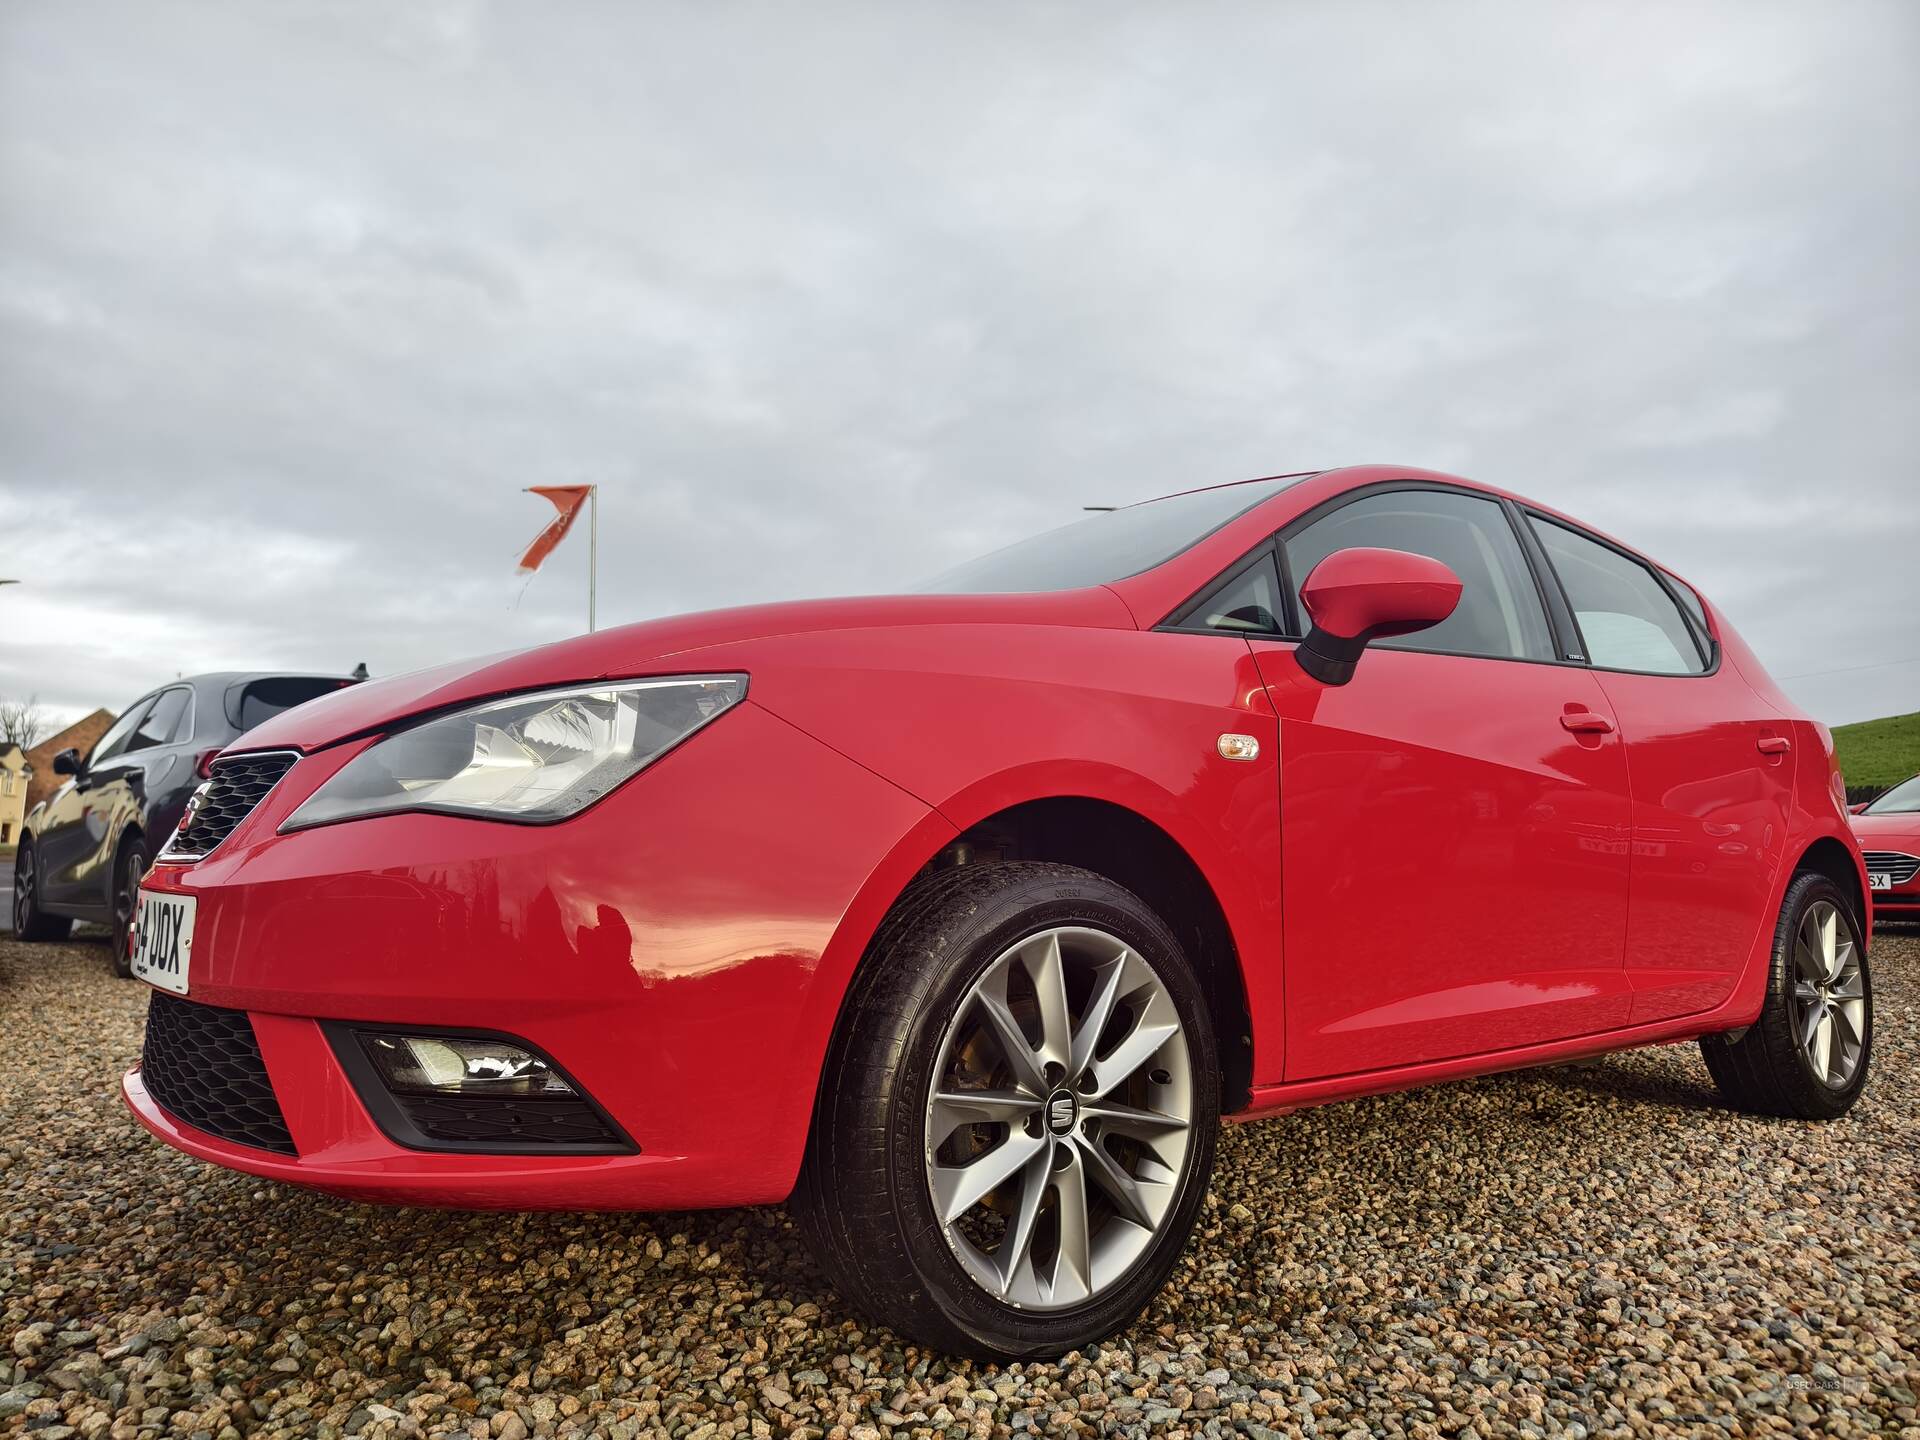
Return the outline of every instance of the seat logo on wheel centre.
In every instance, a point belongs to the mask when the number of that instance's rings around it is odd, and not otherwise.
[[[1066,1133],[1074,1123],[1077,1107],[1076,1102],[1070,1094],[1059,1091],[1050,1101],[1048,1107],[1048,1118],[1049,1128],[1056,1133]]]

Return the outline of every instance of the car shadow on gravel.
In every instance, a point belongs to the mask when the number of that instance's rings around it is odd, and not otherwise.
[[[1673,1073],[1671,1068],[1652,1069],[1638,1059],[1643,1052],[1624,1052],[1633,1059],[1611,1059],[1575,1066],[1554,1067],[1540,1073],[1562,1087],[1609,1099],[1689,1111],[1724,1111],[1725,1107],[1703,1070],[1699,1077]]]

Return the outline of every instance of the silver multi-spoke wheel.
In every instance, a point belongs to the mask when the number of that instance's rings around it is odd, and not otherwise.
[[[1793,1007],[1795,1038],[1814,1076],[1831,1089],[1844,1089],[1852,1079],[1864,1052],[1867,1034],[1867,999],[1857,942],[1849,922],[1835,905],[1822,899],[1808,906],[1802,918],[1794,944]]]
[[[967,992],[942,1038],[926,1115],[926,1179],[948,1245],[975,1281],[992,1296],[1025,1310],[1057,1310],[1085,1303],[1130,1273],[1173,1209],[1190,1143],[1194,1089],[1187,1039],[1171,994],[1150,965],[1123,941],[1099,930],[1069,925],[1035,933],[999,955]]]

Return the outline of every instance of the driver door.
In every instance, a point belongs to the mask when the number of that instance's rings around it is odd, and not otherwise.
[[[1298,586],[1319,560],[1336,550],[1367,545],[1428,555],[1448,565],[1464,584],[1454,615],[1432,629],[1369,646],[1346,685],[1324,685],[1299,669],[1290,641],[1250,638],[1279,720],[1287,1081],[1321,1078],[1524,1047],[1625,1026],[1631,1003],[1624,970],[1631,812],[1625,751],[1606,695],[1585,665],[1561,659],[1528,552],[1503,502],[1480,494],[1423,487],[1360,493],[1299,521],[1280,541],[1290,613],[1298,630]]]
[[[47,800],[47,808],[36,828],[35,841],[42,891],[48,903],[59,908],[104,906],[107,897],[94,872],[99,851],[108,843],[114,799],[115,758],[123,754],[156,697],[148,695],[135,702],[96,743],[77,775],[72,776]]]

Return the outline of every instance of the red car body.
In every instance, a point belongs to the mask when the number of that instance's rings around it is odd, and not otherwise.
[[[1920,920],[1920,796],[1913,793],[1920,785],[1920,776],[1915,776],[1852,817],[1852,826],[1861,848],[1871,884],[1877,884],[1879,875],[1885,877],[1887,887],[1869,890],[1875,920]],[[1900,804],[1898,809],[1881,808],[1890,802]]]
[[[1047,816],[1118,827],[1192,881],[1192,915],[1218,932],[1213,983],[1232,1118],[1739,1028],[1759,1015],[1775,918],[1795,866],[1817,862],[1859,896],[1866,885],[1825,730],[1796,711],[1719,612],[1704,608],[1716,652],[1707,674],[1668,677],[1380,648],[1339,688],[1303,674],[1292,642],[1155,628],[1269,534],[1347,492],[1392,481],[1503,494],[1428,471],[1363,466],[1304,478],[1153,568],[1110,584],[1051,593],[850,599],[761,606],[635,624],[499,658],[365,684],[282,715],[246,737],[246,751],[295,750],[303,757],[217,849],[194,865],[156,865],[145,888],[197,899],[191,1001],[248,1013],[297,1154],[279,1155],[190,1128],[154,1101],[136,1068],[123,1081],[131,1111],[166,1143],[219,1165],[361,1198],[465,1207],[678,1208],[781,1201],[799,1172],[823,1061],[852,975],[894,900],[943,850]],[[401,722],[479,699],[605,678],[718,672],[750,676],[747,699],[597,804],[557,826],[526,826],[441,814],[395,814],[281,833],[281,823],[331,775]],[[619,1123],[636,1148],[620,1155],[422,1154],[382,1133],[322,1029],[323,1019],[512,1032],[549,1054]],[[1258,740],[1254,761],[1223,758],[1227,734]]]

